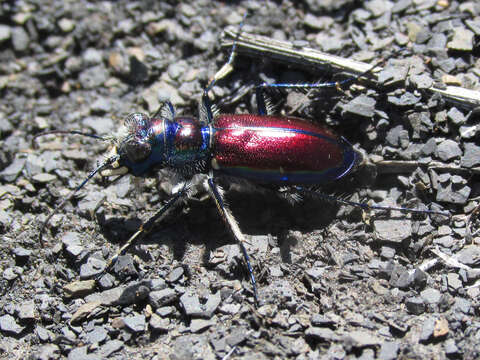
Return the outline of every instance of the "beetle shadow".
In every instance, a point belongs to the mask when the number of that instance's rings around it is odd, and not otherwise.
[[[336,219],[339,208],[339,204],[308,198],[301,201],[292,203],[283,197],[276,191],[269,189],[246,189],[242,186],[226,190],[226,200],[243,233],[249,236],[260,236],[271,235],[278,240],[282,262],[291,263],[290,250],[295,245],[288,236],[289,231],[311,232],[315,230],[324,229]],[[223,246],[235,243],[224,223],[220,217],[214,203],[210,198],[204,201],[188,200],[188,211],[186,215],[181,204],[170,211],[164,219],[157,221],[152,230],[137,243],[144,245],[155,244],[159,246],[166,245],[171,252],[173,259],[184,263],[189,245],[204,247],[205,250],[198,260],[208,267],[210,252]],[[123,245],[138,229],[142,223],[139,217],[134,215],[125,217],[114,217],[107,220],[99,220],[100,231],[107,241],[118,246]],[[126,254],[135,254],[147,262],[153,260],[153,255],[147,254],[138,247],[131,247]],[[152,210],[151,217],[156,212]]]
[[[249,236],[261,236],[270,235],[277,240],[277,245],[280,249],[280,255],[284,263],[291,263],[291,247],[296,246],[296,242],[292,241],[294,237],[288,235],[293,231],[299,231],[303,233],[326,229],[336,219],[339,208],[339,204],[311,198],[305,198],[299,201],[295,201],[286,197],[284,193],[269,189],[257,191],[245,191],[241,188],[234,188],[227,192],[227,201],[243,233]],[[329,194],[332,190],[325,189]],[[227,233],[224,225],[223,232]]]
[[[176,207],[167,214],[164,219],[157,221],[153,228],[136,242],[136,245],[148,245],[155,244],[161,246],[165,244],[173,254],[173,259],[181,261],[185,254],[189,238],[188,233],[182,225],[182,211],[181,207]],[[139,229],[143,222],[139,217],[135,216],[125,216],[112,217],[107,220],[103,219],[98,219],[100,230],[106,241],[119,247],[125,244],[135,232]],[[126,251],[126,254],[133,254],[138,256],[145,261],[152,261],[153,257],[137,247],[133,246]],[[153,216],[155,210],[149,215]],[[148,215],[145,220],[149,219]]]

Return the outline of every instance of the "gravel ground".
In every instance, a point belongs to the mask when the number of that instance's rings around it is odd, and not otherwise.
[[[480,4],[445,0],[355,1],[250,1],[222,2],[199,0],[178,5],[176,1],[24,1],[0,3],[0,148],[0,219],[1,241],[0,358],[91,359],[155,358],[188,359],[244,358],[407,359],[480,358],[480,326],[480,237],[473,234],[480,189],[478,175],[480,163],[478,113],[472,108],[449,102],[427,90],[433,84],[452,84],[479,91],[480,63]],[[245,9],[250,9],[244,31],[304,44],[323,51],[372,63],[403,46],[409,49],[387,63],[378,87],[363,86],[304,95],[283,93],[271,95],[279,113],[292,113],[329,126],[347,138],[373,162],[383,159],[410,161],[408,171],[368,165],[343,182],[324,190],[356,200],[447,210],[454,216],[449,220],[440,216],[414,217],[393,212],[366,215],[357,209],[307,199],[293,207],[271,190],[225,184],[231,208],[250,241],[247,245],[257,278],[261,306],[255,309],[250,285],[238,246],[232,242],[206,193],[197,186],[198,193],[180,205],[139,244],[133,248],[99,281],[93,280],[120,245],[169,197],[176,178],[160,170],[155,178],[137,179],[127,176],[109,186],[99,177],[94,179],[50,221],[42,236],[49,244],[42,249],[38,241],[40,226],[52,208],[82,181],[107,152],[107,146],[89,138],[50,136],[38,140],[37,149],[30,144],[33,136],[49,129],[81,130],[102,135],[114,132],[129,112],[153,113],[161,99],[170,98],[179,113],[196,115],[202,89],[228,57],[219,44],[223,28],[240,23]],[[262,81],[327,81],[339,75],[315,69],[299,69],[265,59],[238,56],[235,71],[212,90],[222,112],[255,112],[252,86]],[[471,230],[466,219],[473,212]]]

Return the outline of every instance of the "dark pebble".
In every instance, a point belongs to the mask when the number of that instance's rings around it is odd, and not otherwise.
[[[155,308],[159,308],[170,304],[174,302],[178,299],[178,296],[175,290],[168,288],[160,290],[150,292],[148,297],[149,299],[149,303]]]
[[[60,357],[61,352],[59,346],[55,344],[45,344],[40,347],[31,358],[37,360],[48,360],[61,358]]]
[[[170,327],[170,323],[169,319],[164,318],[156,314],[152,314],[149,322],[149,326],[155,331],[158,332],[168,332],[168,331]]]
[[[35,319],[35,304],[33,300],[29,301],[26,301],[21,304],[17,309],[18,317],[22,320],[26,321],[30,321]]]
[[[352,100],[344,106],[342,114],[343,116],[354,115],[366,118],[372,118],[374,114],[376,101],[375,99],[365,95],[360,95]]]
[[[100,274],[106,267],[106,262],[103,260],[98,259],[93,257],[89,257],[91,258],[88,258],[87,263],[81,265],[80,272],[80,278],[83,279],[88,279]]]
[[[425,305],[422,298],[418,297],[413,297],[406,299],[405,303],[407,311],[412,314],[417,315],[418,315],[422,314],[425,310]]]
[[[458,126],[462,125],[466,122],[466,118],[463,113],[459,111],[456,107],[451,107],[447,114],[448,119],[455,125]]]
[[[183,275],[184,274],[184,270],[183,267],[180,266],[173,269],[167,276],[166,280],[171,283],[177,282]]]
[[[22,158],[16,158],[11,164],[0,172],[0,178],[4,180],[5,182],[9,183],[14,182],[16,178],[17,178],[22,171],[25,165],[26,160]]]
[[[423,343],[428,343],[431,339],[433,336],[434,331],[435,327],[436,319],[432,317],[428,317],[423,323],[421,332],[419,340]]]
[[[7,25],[3,24],[1,24],[0,27],[0,43],[10,39],[11,35],[11,27]]]
[[[115,288],[103,291],[103,292],[88,295],[85,299],[86,302],[99,302],[105,305],[124,305],[124,306],[137,303],[147,298],[149,293],[149,281],[141,281],[137,282],[133,282],[128,285],[119,286]]]
[[[400,347],[398,342],[393,342],[387,341],[381,344],[380,353],[378,357],[378,358],[384,360],[392,360],[397,359],[398,355],[399,347]]]
[[[18,52],[23,52],[27,50],[29,45],[30,39],[28,34],[23,27],[14,27],[11,31],[11,39],[14,50]]]
[[[79,81],[81,85],[84,89],[91,89],[96,88],[101,86],[105,83],[108,78],[108,72],[103,65],[99,65],[87,69],[80,73],[79,77]]]
[[[465,247],[457,253],[457,260],[463,264],[472,267],[478,267],[480,264],[480,246],[467,246],[469,247]]]
[[[86,342],[92,344],[99,343],[103,343],[107,338],[107,332],[103,327],[97,326],[91,331],[86,333],[85,338]]]
[[[10,315],[6,314],[7,315],[0,316],[0,330],[8,334],[15,335],[19,335],[24,329],[25,328],[19,325],[18,325],[14,317]]]
[[[400,96],[388,96],[388,102],[396,106],[403,107],[412,106],[416,104],[421,100],[421,96],[417,96],[410,92],[406,92]]]
[[[113,268],[114,273],[124,278],[127,277],[135,276],[137,275],[137,271],[135,267],[133,256],[130,254],[125,254],[127,255],[122,255],[117,258],[117,260],[114,265]]]
[[[454,357],[460,353],[459,349],[456,344],[454,339],[447,339],[444,343],[444,347],[446,355],[450,357]]]
[[[420,294],[420,295],[422,299],[425,304],[435,304],[439,302],[441,297],[441,293],[437,290],[433,288],[425,288]]]
[[[473,143],[465,143],[464,146],[464,153],[461,159],[461,165],[464,167],[470,168],[475,167],[480,165],[480,148],[477,144]]]
[[[109,340],[111,341],[107,341],[104,345],[100,347],[99,351],[99,355],[104,359],[108,357],[114,353],[120,350],[124,347],[124,343],[122,341],[118,340]]]
[[[13,253],[17,259],[17,260],[22,261],[27,261],[30,256],[31,256],[32,252],[31,250],[26,249],[22,247],[16,247],[13,251]]]
[[[199,333],[204,331],[215,324],[215,322],[211,320],[199,319],[194,319],[191,321],[190,328],[191,332],[194,333]]]
[[[125,326],[128,328],[133,332],[137,333],[145,331],[146,324],[145,315],[132,315],[134,316],[129,316],[125,318],[124,319]]]

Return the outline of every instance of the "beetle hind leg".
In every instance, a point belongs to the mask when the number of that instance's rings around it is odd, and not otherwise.
[[[302,195],[295,187],[291,186],[285,186],[283,187],[279,187],[277,190],[278,195],[282,198],[286,200],[290,205],[295,205],[303,201],[303,197]]]
[[[432,215],[437,215],[450,218],[451,214],[447,211],[424,209],[408,208],[404,207],[383,205],[373,204],[365,202],[359,202],[353,201],[324,193],[318,190],[304,187],[300,186],[294,186],[294,189],[301,195],[310,196],[325,201],[339,204],[344,205],[352,206],[367,211],[373,210],[374,211],[398,211],[404,213],[422,214],[431,216]]]
[[[253,271],[247,251],[244,244],[246,240],[244,235],[239,228],[238,224],[225,201],[222,188],[215,184],[212,176],[210,176],[206,181],[206,187],[214,201],[218,211],[222,219],[233,237],[240,247],[249,273],[255,304],[258,305],[258,300],[255,277]]]

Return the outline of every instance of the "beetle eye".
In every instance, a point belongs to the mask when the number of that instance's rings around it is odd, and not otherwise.
[[[125,126],[129,129],[131,133],[135,133],[138,129],[145,129],[149,127],[150,120],[148,116],[146,114],[140,113],[130,113],[125,119],[125,123],[124,121]]]
[[[146,142],[140,142],[136,140],[130,140],[124,144],[124,151],[128,159],[133,163],[137,163],[142,161],[146,159],[150,155],[151,151],[151,145]]]

